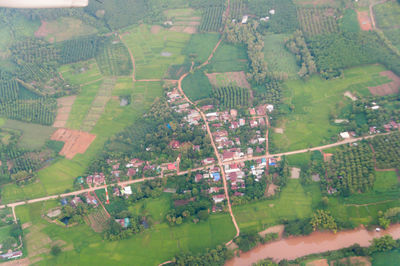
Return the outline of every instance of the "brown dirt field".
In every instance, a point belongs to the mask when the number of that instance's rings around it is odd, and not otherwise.
[[[24,259],[13,260],[4,262],[0,265],[5,266],[15,266],[20,265],[22,266],[29,265],[31,264],[31,260],[30,262],[29,258],[22,258]]]
[[[197,33],[197,28],[192,26],[187,26],[189,27],[185,27],[183,31],[184,33],[193,34]]]
[[[393,94],[395,94],[399,92],[400,84],[400,78],[395,74],[391,71],[385,71],[380,73],[381,76],[385,76],[392,80],[393,81],[382,85],[381,85],[373,87],[369,87],[369,91],[374,95],[383,96]]]
[[[344,265],[346,265],[348,260],[349,260],[351,266],[352,265],[366,266],[370,266],[372,265],[368,258],[367,257],[355,256],[354,257],[344,258],[339,260],[340,263]],[[330,266],[337,265],[337,263],[338,261],[331,261]]]
[[[280,239],[282,237],[284,230],[284,225],[275,225],[277,226],[273,226],[266,229],[265,230],[258,233],[261,237],[265,237],[266,234],[274,233],[278,233]]]
[[[69,96],[65,97],[59,98],[57,100],[58,105],[58,109],[56,118],[54,122],[53,127],[62,128],[60,127],[65,127],[73,104],[76,98],[76,96]]]
[[[372,29],[372,24],[370,16],[368,11],[357,11],[357,15],[360,26],[363,31],[373,30]]]
[[[319,259],[317,260],[311,261],[307,263],[306,262],[306,266],[329,266],[328,261],[327,263],[327,259]]]
[[[159,32],[162,28],[161,26],[155,25],[151,27],[151,33],[154,34],[158,34]]]
[[[323,153],[324,161],[325,162],[331,161],[330,160],[333,155],[334,154],[328,153]]]
[[[50,29],[48,29],[48,22],[47,22],[43,20],[41,22],[41,26],[39,28],[34,34],[34,36],[39,38],[42,37],[46,37],[49,33],[50,35]]]
[[[265,196],[270,197],[268,196],[272,196],[274,195],[277,188],[278,188],[280,187],[272,183],[270,184],[269,184],[266,191]]]
[[[224,76],[224,80],[226,80],[227,85],[231,83],[236,83],[237,86],[244,88],[250,89],[251,87],[246,78],[245,72],[241,71],[239,72],[234,72],[216,73],[206,74],[210,82],[214,87],[218,87],[224,84],[218,84],[217,76],[219,75],[223,75]]]
[[[183,32],[183,31],[185,27],[183,26],[173,26],[168,30],[176,32]]]
[[[61,129],[56,130],[51,137],[52,140],[63,141],[65,143],[62,149],[59,154],[64,156],[69,159],[72,159],[77,153],[83,154],[87,150],[91,143],[95,140],[96,136],[87,132],[80,131],[63,128],[59,128]]]

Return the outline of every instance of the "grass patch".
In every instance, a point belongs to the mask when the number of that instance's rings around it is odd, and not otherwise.
[[[395,171],[387,171],[383,172],[376,172],[376,177],[374,185],[373,190],[377,192],[382,192],[395,189],[397,188],[399,184],[398,177]]]
[[[19,131],[21,134],[21,138],[19,144],[20,148],[32,149],[32,150],[36,149],[40,149],[50,137],[52,133],[56,130],[50,126],[45,126],[37,124],[28,123],[14,120],[6,120],[1,126],[1,128],[9,129]]]
[[[359,32],[360,30],[360,26],[358,20],[356,11],[352,9],[346,9],[344,13],[342,18],[339,21],[339,27],[342,31],[355,32]]]
[[[372,262],[374,266],[381,266],[394,265],[398,265],[398,264],[400,260],[400,250],[398,247],[398,249],[386,252],[384,252],[374,253],[372,256]]]
[[[296,154],[287,156],[288,162],[290,166],[293,166],[302,167],[307,165],[311,159],[312,154],[311,152],[307,152],[307,153]]]
[[[297,74],[299,70],[296,60],[295,55],[289,52],[285,47],[284,40],[290,35],[284,34],[267,34],[264,38],[264,58],[268,65],[269,70],[275,72],[283,72],[287,74],[289,78],[297,78]]]
[[[136,72],[136,80],[145,79],[161,79],[164,75],[171,64],[183,64],[185,57],[182,53],[183,48],[185,47],[190,38],[190,34],[170,31],[166,29],[162,29],[156,34],[151,33],[149,25],[142,25],[138,27],[136,26],[127,29],[129,33],[123,37],[123,41],[130,50],[135,58]],[[165,53],[169,53],[169,56],[162,56],[163,51]]]
[[[364,86],[370,86],[369,84],[376,83],[374,79],[375,75],[379,76],[379,72],[384,71],[384,67],[376,65],[367,66],[349,69],[344,71],[344,78],[331,80],[325,80],[315,75],[306,81],[300,80],[288,81],[284,84],[286,87],[285,103],[295,109],[286,116],[280,119],[277,126],[285,129],[283,134],[271,133],[271,140],[275,150],[272,152],[302,149],[312,147],[337,141],[338,133],[342,130],[340,125],[331,124],[329,118],[331,114],[339,114],[338,111],[351,103],[351,101],[343,96],[344,92],[348,90],[358,93],[368,89]],[[350,87],[350,85],[363,83],[363,86],[357,87]]]
[[[234,207],[233,210],[241,231],[246,231],[255,230],[260,231],[272,225],[278,224],[283,219],[292,219],[309,217],[312,213],[313,206],[319,202],[321,195],[318,185],[314,184],[305,188],[301,185],[297,179],[290,179],[286,187],[285,186],[277,199],[261,201]]]
[[[160,223],[164,221],[165,217],[171,206],[171,194],[163,193],[161,197],[156,199],[146,199],[137,203],[137,204],[133,205],[129,207],[129,211],[137,215],[150,215],[155,222]]]
[[[187,56],[194,59],[194,61],[198,63],[202,63],[206,61],[217,43],[219,39],[219,34],[213,33],[202,33],[200,34],[196,34],[192,35],[186,47],[183,52]]]
[[[208,73],[219,72],[230,72],[243,71],[247,71],[248,67],[246,48],[242,46],[236,46],[229,44],[223,42],[216,51],[213,58],[211,59],[210,63],[206,68]]]
[[[191,100],[195,101],[201,99],[210,97],[212,92],[212,86],[207,77],[201,70],[198,70],[193,73],[188,75],[182,82],[182,87],[185,93]]]
[[[102,78],[100,71],[95,59],[90,60],[61,66],[58,70],[62,75],[64,79],[72,84],[77,85],[81,85],[88,84]]]

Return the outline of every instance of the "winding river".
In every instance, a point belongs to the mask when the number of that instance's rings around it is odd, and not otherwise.
[[[341,249],[358,243],[361,246],[369,246],[372,239],[388,234],[389,234],[395,239],[400,239],[400,224],[395,224],[386,230],[379,232],[372,232],[362,228],[339,232],[335,234],[330,232],[314,232],[308,236],[292,237],[283,239],[262,245],[259,246],[245,253],[241,253],[240,257],[236,257],[230,260],[226,264],[226,266],[239,266],[250,265],[266,258],[271,258],[276,261],[284,259],[292,260],[296,258],[315,253],[320,253],[328,251]]]

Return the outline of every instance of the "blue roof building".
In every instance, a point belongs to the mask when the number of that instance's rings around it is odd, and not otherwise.
[[[214,179],[214,181],[219,181],[220,179],[220,173],[218,172],[214,172],[216,173],[212,173],[212,175]]]

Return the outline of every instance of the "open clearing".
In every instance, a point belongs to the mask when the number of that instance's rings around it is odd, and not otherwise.
[[[356,101],[357,99],[357,97],[353,95],[350,91],[346,91],[344,94],[344,96],[345,96],[352,100],[352,101]]]
[[[42,21],[40,28],[36,31],[34,35],[39,38],[44,38],[48,41],[53,42],[59,42],[71,39],[75,37],[93,34],[97,32],[97,29],[84,23],[80,20],[75,18],[66,17],[62,17],[52,21]]]
[[[234,72],[218,73],[206,74],[210,82],[214,88],[225,87],[230,85],[237,86],[237,87],[250,89],[251,87],[246,78],[246,74],[242,71],[238,72]]]
[[[369,11],[357,11],[357,15],[360,26],[363,31],[367,31],[372,30],[372,24],[371,19],[369,13]]]
[[[400,82],[400,78],[395,74],[391,71],[385,71],[380,73],[381,76],[383,76],[387,77],[392,80],[391,82],[377,86],[373,87],[369,87],[369,91],[374,95],[383,96],[393,94],[395,94],[399,92]]]
[[[165,15],[168,21],[173,21],[173,26],[168,30],[176,32],[181,32],[191,34],[197,33],[197,29],[200,24],[201,16],[200,10],[196,10],[191,8],[187,8],[185,9],[172,9],[164,11],[164,15]]]
[[[299,179],[300,175],[300,173],[301,169],[299,168],[294,167],[292,168],[291,169],[291,178],[294,179]]]
[[[70,96],[58,98],[57,100],[58,108],[57,115],[54,122],[53,127],[62,128],[60,127],[65,127],[68,120],[69,115],[72,108],[72,106],[76,98],[75,94],[74,96]]]
[[[60,152],[60,154],[71,160],[77,153],[83,154],[94,140],[97,136],[86,132],[68,129],[61,128],[52,134],[51,139],[53,140],[66,142]]]

